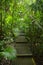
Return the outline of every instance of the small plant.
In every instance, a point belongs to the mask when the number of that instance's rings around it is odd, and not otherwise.
[[[12,60],[16,58],[16,51],[13,46],[6,44],[6,41],[2,40],[4,41],[0,41],[0,60],[2,64],[3,62],[2,61],[3,59],[8,60]]]

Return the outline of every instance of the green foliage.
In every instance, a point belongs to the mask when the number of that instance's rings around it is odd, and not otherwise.
[[[13,60],[16,56],[16,51],[12,46],[8,46],[8,47],[4,49],[4,52],[2,52],[3,56],[7,59]]]
[[[6,44],[6,42],[5,41],[1,41],[0,44],[0,59],[3,58],[7,59],[12,60],[16,58],[16,51],[13,46]]]
[[[30,41],[31,45],[34,45],[32,47],[34,52],[38,53],[39,50],[39,54],[42,54],[43,50],[43,48],[40,48],[42,44],[43,42],[43,0],[2,0],[1,3],[2,8],[0,10],[1,14],[2,12],[2,17],[0,21],[1,21],[0,25],[1,33],[0,35],[3,35],[0,37],[4,36],[4,38],[9,37],[11,38],[12,36],[12,40],[14,36],[14,38],[18,36],[19,35],[18,31],[19,33],[22,29],[27,35],[28,33],[27,37],[29,38],[29,43]],[[39,44],[40,46],[36,46]],[[40,52],[41,49],[42,52]],[[0,46],[0,48],[1,48],[1,47]]]

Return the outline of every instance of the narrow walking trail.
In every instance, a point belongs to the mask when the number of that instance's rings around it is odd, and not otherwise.
[[[16,42],[15,47],[17,51],[17,57],[15,61],[15,65],[34,65],[33,61],[32,60],[32,54],[29,47],[29,44],[26,38],[25,37],[24,33],[22,33],[16,38]]]

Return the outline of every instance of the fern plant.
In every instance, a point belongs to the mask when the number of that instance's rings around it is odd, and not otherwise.
[[[9,45],[8,46],[4,40],[2,41],[0,41],[0,60],[3,58],[10,60],[12,60],[16,58],[16,51],[13,46]]]

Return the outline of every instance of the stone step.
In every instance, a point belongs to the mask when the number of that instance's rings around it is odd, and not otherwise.
[[[30,50],[29,45],[28,43],[17,43],[16,42],[15,47],[17,51],[17,54],[32,54]]]
[[[33,55],[31,54],[18,54],[15,56],[20,57],[33,57]]]
[[[34,65],[34,64],[32,60],[32,58],[28,57],[17,57],[15,61],[14,60],[14,65]]]
[[[24,37],[26,36],[19,36],[14,40],[17,42],[27,42],[26,38]]]

